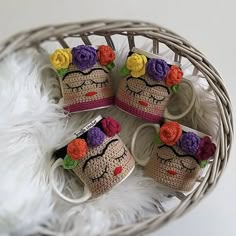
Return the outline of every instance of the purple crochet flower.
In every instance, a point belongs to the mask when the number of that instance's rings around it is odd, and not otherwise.
[[[90,146],[94,147],[99,145],[103,142],[105,138],[105,134],[101,131],[101,129],[97,127],[94,127],[90,129],[87,133],[87,141],[89,145]]]
[[[198,137],[195,133],[191,132],[187,132],[183,134],[182,135],[179,141],[179,145],[180,147],[185,153],[193,155],[197,152],[200,142],[200,137]]]
[[[74,47],[71,52],[72,54],[72,62],[82,71],[92,67],[96,64],[97,60],[97,58],[96,49],[90,46],[84,45],[79,45],[81,46]]]
[[[149,75],[152,76],[153,79],[157,81],[162,81],[164,80],[166,76],[168,71],[169,71],[169,67],[167,63],[164,60],[160,59],[155,59],[153,58],[148,61],[146,70]]]
[[[207,160],[212,156],[213,156],[216,150],[216,145],[213,143],[212,143],[211,139],[207,136],[205,136],[205,137],[201,139],[198,150],[197,149],[196,156],[198,160]]]

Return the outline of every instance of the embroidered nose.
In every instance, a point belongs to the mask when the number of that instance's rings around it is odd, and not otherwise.
[[[86,93],[85,96],[93,96],[97,94],[97,92],[93,91]]]
[[[139,101],[139,104],[146,107],[147,105],[148,107],[148,103],[144,101]]]
[[[115,176],[121,173],[122,171],[122,167],[120,165],[118,168],[117,166],[114,170],[114,176]]]
[[[167,173],[172,175],[176,175],[178,173],[176,171],[172,170],[167,170]]]

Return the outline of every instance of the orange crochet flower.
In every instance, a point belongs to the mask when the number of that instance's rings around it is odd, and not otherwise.
[[[115,54],[113,50],[110,47],[105,45],[101,45],[101,47],[100,45],[97,52],[97,56],[99,61],[102,66],[105,66],[113,62],[115,58]]]
[[[77,138],[79,139],[75,139],[68,144],[67,149],[67,154],[72,158],[70,159],[76,160],[81,159],[86,155],[87,149],[87,144],[85,140],[83,139]]]
[[[161,126],[160,131],[160,138],[162,142],[170,146],[172,146],[176,144],[180,138],[182,134],[182,130],[180,124],[176,122],[167,122]]]
[[[165,79],[165,84],[170,87],[174,85],[179,84],[183,76],[183,72],[182,71],[178,66],[174,65],[172,65],[169,70]]]

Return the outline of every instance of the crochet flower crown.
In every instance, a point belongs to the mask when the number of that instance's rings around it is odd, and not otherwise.
[[[182,129],[180,124],[176,122],[165,122],[160,128],[160,130],[159,135],[155,141],[158,144],[163,143],[169,146],[173,146],[176,145],[183,151],[187,154],[191,155],[199,164],[201,168],[203,168],[208,164],[208,160],[212,157],[214,156],[216,149],[216,145],[212,142],[210,137],[209,136],[205,136],[201,138],[196,134],[193,132],[184,132]]]
[[[112,137],[120,132],[121,128],[120,124],[115,120],[111,117],[107,117],[98,122],[95,126],[91,128],[82,135],[79,137],[71,141],[66,147],[62,148],[63,149],[67,148],[66,149],[66,154],[64,158],[64,163],[63,165],[65,169],[72,169],[76,167],[79,161],[83,159],[86,155],[89,147],[93,148],[98,146],[101,145],[106,137]]]
[[[57,71],[60,76],[64,76],[68,71],[69,66],[72,62],[75,66],[77,66],[79,70],[83,71],[92,67],[97,63],[97,60],[102,66],[106,66],[109,70],[113,69],[115,65],[113,61],[115,60],[115,54],[111,47],[104,45],[99,46],[97,50],[94,47],[86,45],[80,45],[71,49],[70,48],[60,49],[55,50],[50,56],[50,60],[52,65]]]
[[[158,82],[164,81],[164,82],[169,88],[170,86],[172,90],[175,94],[178,91],[179,85],[183,76],[183,71],[176,65],[172,65],[168,64],[165,60],[157,58],[149,58],[142,54],[134,52],[130,52],[127,58],[125,65],[122,67],[120,72],[121,76],[126,76],[130,75],[135,78],[140,77],[146,74],[147,73],[154,80]]]

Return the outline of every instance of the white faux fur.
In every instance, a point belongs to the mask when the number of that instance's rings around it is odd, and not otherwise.
[[[160,201],[168,205],[167,191],[161,188],[151,179],[142,176],[142,170],[138,169],[124,182],[100,198],[78,206],[73,206],[62,201],[52,192],[48,179],[49,169],[53,162],[52,153],[57,147],[62,145],[69,134],[80,125],[99,114],[106,115],[108,114],[119,120],[122,124],[122,131],[120,135],[129,148],[131,136],[137,126],[144,122],[120,111],[114,107],[90,112],[86,112],[74,115],[70,118],[62,111],[57,103],[61,95],[57,79],[50,67],[47,55],[39,54],[33,50],[28,50],[23,53],[10,57],[0,64],[0,108],[2,112],[0,118],[0,153],[2,163],[0,167],[0,233],[4,235],[28,235],[42,232],[53,235],[103,235],[111,228],[121,225],[136,222],[161,212]],[[195,109],[184,119],[188,124],[213,134],[216,127],[217,122],[211,127],[207,127],[208,121],[212,120],[211,111],[215,114],[216,109],[214,101],[204,97],[204,106],[202,106],[202,96],[198,96],[197,106],[201,105],[201,113]],[[82,190],[72,176],[65,174],[62,169],[58,173],[57,183],[68,193],[79,194]],[[144,156],[148,155],[152,147],[151,143],[153,130],[149,129],[141,134],[142,139],[137,147],[137,152],[142,152]],[[115,63],[119,66],[127,54],[120,51],[117,56],[121,59]],[[189,94],[179,98],[183,103],[187,101]],[[199,89],[198,94],[202,94],[203,90]],[[168,51],[165,55],[171,55]],[[213,109],[209,110],[210,105]]]

